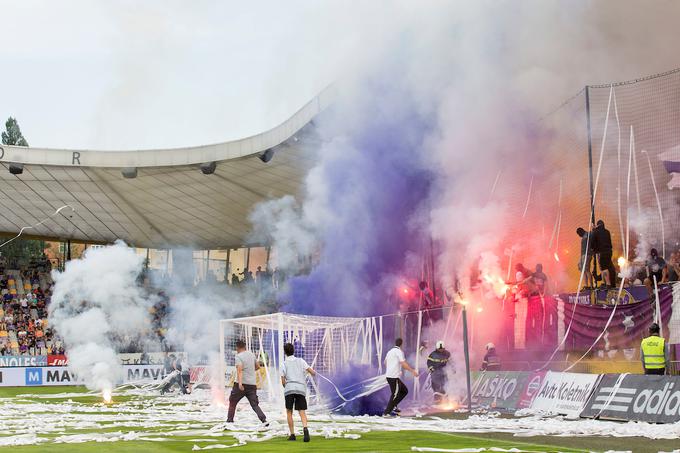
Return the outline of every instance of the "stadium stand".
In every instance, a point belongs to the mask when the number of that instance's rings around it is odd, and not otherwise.
[[[34,355],[63,354],[64,350],[61,341],[55,337],[48,324],[47,311],[52,288],[50,273],[51,267],[48,259],[32,260],[18,269],[9,269],[5,258],[0,256],[0,294],[2,298],[2,305],[0,309],[0,355]]]

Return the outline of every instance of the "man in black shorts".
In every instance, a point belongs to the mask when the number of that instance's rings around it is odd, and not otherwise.
[[[286,356],[284,362],[281,366],[281,379],[284,387],[285,403],[287,418],[290,434],[288,440],[295,441],[296,437],[294,432],[293,409],[298,410],[303,426],[303,442],[309,442],[310,438],[306,413],[307,407],[306,395],[307,391],[306,372],[313,376],[317,373],[302,358],[294,357],[294,345],[287,342],[284,346],[284,352]]]

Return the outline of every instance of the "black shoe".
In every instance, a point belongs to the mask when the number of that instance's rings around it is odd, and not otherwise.
[[[303,440],[304,442],[308,442],[310,441],[310,437],[309,432],[307,427],[303,428]]]
[[[296,437],[295,434],[291,434],[288,438],[288,441],[296,441]]]
[[[396,408],[392,411],[395,412],[397,414],[401,414],[401,410],[398,408]]]

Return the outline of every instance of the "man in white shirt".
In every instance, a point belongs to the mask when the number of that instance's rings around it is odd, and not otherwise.
[[[229,423],[233,422],[237,404],[243,397],[247,398],[253,410],[263,424],[267,424],[265,415],[259,406],[259,401],[257,395],[256,376],[255,372],[259,369],[259,365],[254,354],[250,351],[246,351],[246,343],[239,339],[236,343],[236,349],[237,353],[235,359],[237,375],[232,391],[229,398],[229,405],[227,421]]]
[[[284,387],[285,404],[287,415],[287,420],[290,432],[289,441],[295,441],[296,437],[294,432],[293,413],[294,409],[298,410],[303,426],[303,442],[309,442],[310,438],[306,413],[307,407],[306,395],[307,391],[306,374],[317,375],[314,369],[303,359],[294,356],[294,345],[287,342],[284,346],[285,359],[281,366],[280,372],[282,383]]]
[[[408,389],[400,378],[403,368],[410,372],[416,377],[420,374],[406,362],[404,354],[401,348],[403,341],[400,337],[395,340],[395,345],[387,354],[384,361],[386,368],[386,378],[391,391],[390,399],[384,412],[384,416],[394,416],[400,412],[397,406],[408,394]]]

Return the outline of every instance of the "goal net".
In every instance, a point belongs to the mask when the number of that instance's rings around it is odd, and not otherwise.
[[[280,383],[279,368],[284,359],[283,344],[292,343],[295,348],[295,355],[302,358],[319,373],[328,376],[347,368],[349,364],[374,365],[378,373],[382,373],[383,335],[382,317],[357,318],[312,316],[282,313],[220,320],[219,338],[221,364],[220,375],[223,386],[232,385],[235,378],[235,365],[236,341],[243,340],[246,344],[246,348],[254,353],[262,365],[258,374],[258,387],[268,393],[270,399],[279,399],[282,395],[282,387]],[[319,394],[310,380],[310,395]]]

